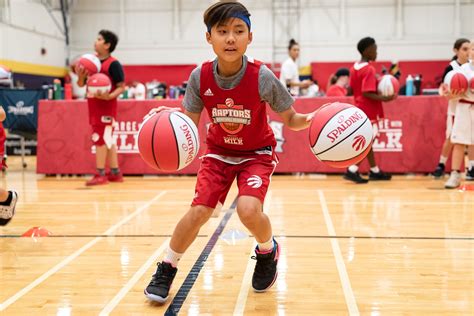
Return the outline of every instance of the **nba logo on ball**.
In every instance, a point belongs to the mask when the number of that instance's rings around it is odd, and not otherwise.
[[[162,171],[176,171],[184,168],[192,162],[199,152],[199,140],[197,127],[191,119],[183,113],[176,111],[161,111],[144,120],[140,128],[138,136],[138,146],[140,154],[144,161],[153,168]]]
[[[362,161],[370,150],[373,138],[373,132],[371,122],[363,111],[353,105],[337,102],[325,105],[318,110],[310,125],[309,136],[311,150],[318,159],[330,166],[338,168],[344,168]]]

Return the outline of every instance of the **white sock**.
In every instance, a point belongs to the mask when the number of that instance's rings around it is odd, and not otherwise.
[[[272,250],[273,250],[274,246],[273,236],[266,242],[262,243],[258,243],[258,248],[259,252],[268,252]]]
[[[355,173],[358,171],[359,167],[356,165],[352,165],[350,166],[349,166],[348,170],[350,171],[348,172]]]
[[[442,156],[441,154],[440,158],[439,163],[445,165],[447,161],[448,157]]]
[[[469,169],[474,168],[474,160],[469,160]]]
[[[174,251],[168,245],[167,252],[163,261],[169,263],[174,267],[177,267],[178,263],[178,262],[183,255],[183,253],[178,253]]]
[[[379,167],[377,166],[373,167],[371,167],[370,170],[374,173],[379,173],[380,171]]]

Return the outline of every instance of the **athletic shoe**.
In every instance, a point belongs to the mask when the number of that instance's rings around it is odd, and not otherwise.
[[[251,258],[257,260],[254,271],[252,279],[252,286],[255,292],[264,292],[273,285],[276,279],[278,274],[277,267],[280,251],[280,247],[278,243],[273,238],[274,246],[273,251],[261,252],[257,246],[255,250],[256,256],[252,256]]]
[[[15,191],[9,191],[9,197],[7,198],[7,202],[10,198],[10,203],[7,205],[0,205],[0,226],[4,226],[8,224],[15,214],[16,202],[17,204],[18,197],[18,193]]]
[[[466,180],[469,181],[474,181],[474,167],[472,167],[466,171]]]
[[[343,177],[345,179],[351,181],[355,183],[360,184],[368,183],[368,180],[361,177],[362,176],[358,173],[360,172],[352,172],[348,170],[347,170]]]
[[[113,174],[111,173],[107,174],[107,178],[109,182],[123,182],[123,176],[121,172],[117,174]]]
[[[441,163],[440,162],[432,174],[435,178],[441,178],[444,174],[445,169],[445,165]]]
[[[149,284],[144,291],[145,296],[150,300],[160,303],[165,303],[168,298],[170,289],[173,281],[177,272],[177,268],[172,267],[171,263],[161,262],[157,264],[158,266],[156,272],[152,277],[152,279]]]
[[[369,180],[374,181],[384,181],[391,180],[392,176],[391,174],[385,173],[382,171],[377,172],[377,173],[370,171],[369,176]]]
[[[446,181],[445,186],[446,189],[454,189],[460,186],[461,180],[461,175],[460,173],[456,171],[452,171],[448,180]]]
[[[86,186],[91,186],[108,184],[109,181],[105,175],[104,176],[98,175],[100,174],[95,174],[92,179],[91,179],[86,182]]]

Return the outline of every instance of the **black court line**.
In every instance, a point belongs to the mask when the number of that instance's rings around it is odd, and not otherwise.
[[[226,213],[213,234],[200,255],[191,269],[183,283],[166,311],[164,315],[167,316],[173,316],[178,314],[184,302],[198,277],[201,270],[207,260],[219,237],[224,229],[230,218],[233,214],[236,207],[237,197],[236,197],[233,202],[230,208]]]

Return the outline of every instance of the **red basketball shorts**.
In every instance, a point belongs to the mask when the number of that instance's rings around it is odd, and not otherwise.
[[[99,124],[97,125],[92,125],[92,134],[91,138],[93,142],[94,145],[99,146],[105,145],[108,147],[106,148],[111,148],[114,144],[115,143],[112,135],[113,129],[113,125],[111,124]]]
[[[261,154],[251,160],[238,164],[232,164],[210,157],[203,157],[197,177],[197,181],[195,191],[195,196],[191,205],[203,205],[211,208],[215,208],[218,202],[223,204],[235,178],[237,178],[237,183],[239,191],[238,196],[252,196],[257,198],[263,203],[269,186],[271,177],[277,164],[277,160],[270,155]]]

